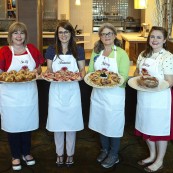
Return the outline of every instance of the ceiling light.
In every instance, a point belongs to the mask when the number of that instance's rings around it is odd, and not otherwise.
[[[76,0],[75,3],[75,5],[81,5],[81,4],[80,0]]]
[[[134,0],[134,9],[146,9],[147,7],[147,0]]]

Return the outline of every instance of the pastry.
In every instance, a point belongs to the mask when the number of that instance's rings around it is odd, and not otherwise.
[[[117,73],[112,72],[105,70],[96,70],[95,72],[90,74],[88,77],[90,83],[94,85],[101,86],[114,86],[119,84],[120,82],[120,78]]]
[[[159,85],[159,81],[156,77],[148,76],[141,76],[137,81],[138,85],[143,87],[150,88],[155,88]]]

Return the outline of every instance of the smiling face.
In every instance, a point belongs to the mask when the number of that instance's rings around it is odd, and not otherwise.
[[[116,37],[116,36],[112,30],[108,28],[104,28],[101,33],[100,35],[100,39],[103,43],[106,47],[107,46],[110,45],[110,46],[114,45],[114,41]]]
[[[63,43],[68,43],[71,37],[71,33],[67,30],[62,27],[59,27],[58,32],[58,37],[62,44]]]
[[[25,33],[23,31],[17,30],[19,31],[16,31],[12,33],[12,38],[11,36],[12,43],[13,45],[17,45],[18,46],[23,45],[23,44],[25,40]]]
[[[163,44],[167,41],[166,40],[164,37],[163,33],[161,31],[157,30],[153,30],[150,35],[149,39],[149,43],[153,50],[153,52],[158,52],[163,48]]]

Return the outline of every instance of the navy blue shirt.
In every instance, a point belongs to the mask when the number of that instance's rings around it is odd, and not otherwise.
[[[55,56],[56,52],[54,46],[52,45],[48,47],[45,54],[45,58],[48,59],[53,60]],[[78,58],[79,62],[81,60],[85,60],[85,55],[84,48],[80,46],[77,46]],[[66,55],[71,55],[71,52],[69,51],[67,51]]]

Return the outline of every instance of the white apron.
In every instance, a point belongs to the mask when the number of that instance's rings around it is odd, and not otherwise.
[[[50,86],[49,93],[49,99],[48,116],[46,128],[50,131],[55,132],[74,131],[78,131],[83,129],[84,128],[83,121],[82,111],[80,90],[78,82],[60,82],[54,83],[52,82]],[[67,67],[69,71],[77,72],[79,71],[77,65],[77,63],[75,59],[72,55],[60,55],[59,58],[55,56],[52,66],[53,72],[60,71],[63,67]]]
[[[123,137],[125,118],[124,114],[125,100],[125,88],[116,87],[114,88],[107,88],[105,89],[93,88],[91,96],[90,114],[89,123],[89,128],[106,136],[111,137]],[[95,70],[99,70],[105,68],[110,71],[117,73],[118,73],[118,70],[116,58],[116,48],[115,46],[114,57],[115,58],[109,58],[102,55],[104,51],[102,51],[100,55],[96,60],[94,64],[94,66]]]
[[[0,96],[1,102],[1,127],[4,131],[11,132],[20,132],[31,131],[37,129],[39,124],[38,119],[39,121],[38,114],[38,97],[37,86],[35,81],[31,82],[25,83],[6,84],[1,84]],[[14,56],[14,52],[13,47],[11,47],[12,53],[12,61],[8,71],[14,70],[19,71],[22,67],[27,66],[31,72],[35,67],[36,66],[35,62],[30,53],[28,49],[26,48],[28,54],[20,55],[21,56],[15,55]]]
[[[170,135],[170,131],[171,113],[171,93],[170,89],[166,89],[166,90],[159,92],[146,92],[138,91],[137,94],[137,100],[136,119],[135,128],[141,132],[148,135],[159,136],[165,136]],[[141,73],[142,68],[145,68],[151,76],[155,76],[155,77],[159,78],[159,82],[165,78],[163,76],[159,75],[158,70],[159,60],[158,56],[157,58],[156,60],[149,58],[143,59],[139,65],[140,74]],[[159,56],[163,56],[164,55],[159,55]]]

